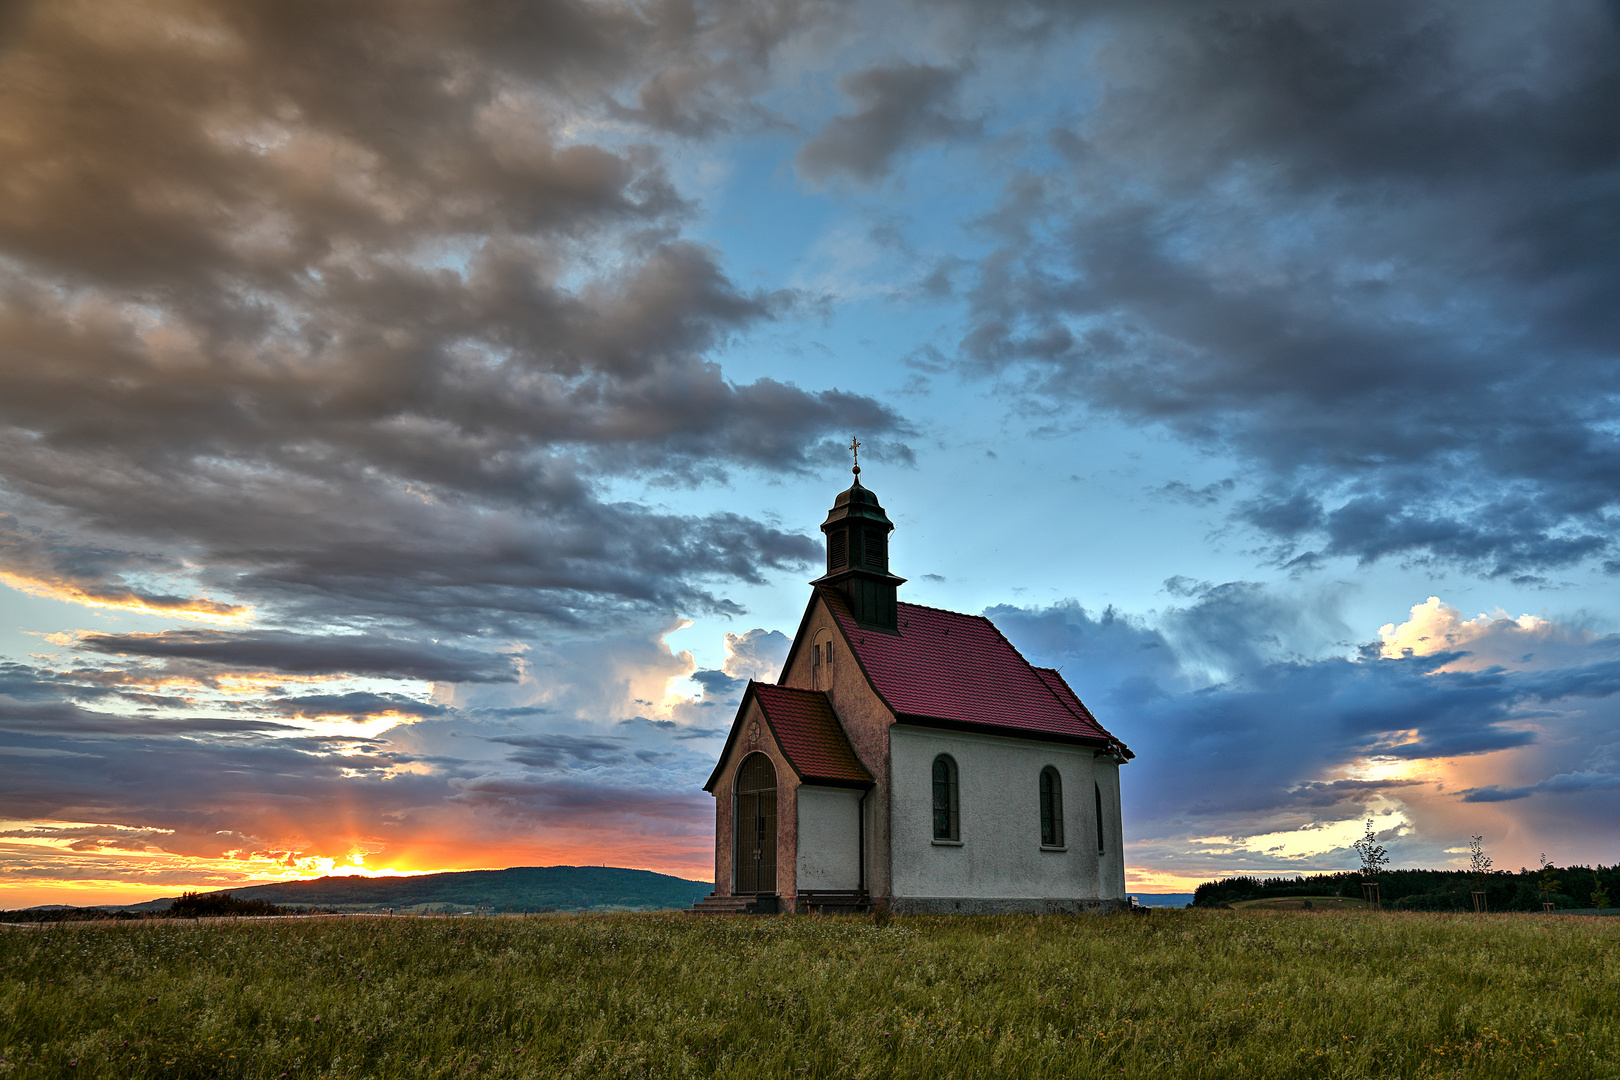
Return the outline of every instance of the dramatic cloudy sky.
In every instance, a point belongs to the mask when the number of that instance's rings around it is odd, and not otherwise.
[[[0,6],[0,904],[128,898],[327,870],[609,863],[708,877],[713,809],[701,787],[746,677],[773,679],[821,555],[816,525],[849,476],[843,444],[860,435],[867,478],[897,521],[893,558],[908,600],[990,615],[1034,661],[1055,665],[1139,757],[1124,773],[1131,887],[1166,892],[1221,873],[1342,869],[1368,816],[1399,864],[1445,865],[1478,833],[1499,863],[1620,861],[1620,6],[1595,0],[1208,3],[1005,0],[515,0],[55,0]]]

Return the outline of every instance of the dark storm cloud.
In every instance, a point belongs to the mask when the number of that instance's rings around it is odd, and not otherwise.
[[[455,802],[493,810],[504,816],[553,820],[560,815],[594,814],[597,828],[644,819],[667,820],[696,831],[713,818],[712,799],[705,793],[688,788],[659,793],[563,778],[524,778],[490,776],[455,782]]]
[[[1604,659],[1581,667],[1538,673],[1527,680],[1527,690],[1541,700],[1548,701],[1569,697],[1604,698],[1620,692],[1620,660]],[[1620,649],[1620,639],[1611,636],[1594,643],[1590,651],[1612,655]]]
[[[172,830],[152,846],[177,854],[214,858],[231,849],[253,850],[279,835],[330,836],[334,806],[361,812],[368,823],[445,796],[444,778],[410,774],[386,775],[394,759],[366,741],[291,737],[255,738],[249,730],[235,738],[189,739],[181,726],[163,730],[128,721],[94,731],[80,726],[67,738],[45,730],[26,740],[13,737],[0,755],[0,810],[10,819],[118,823],[148,830]],[[332,753],[339,744],[362,752]],[[229,722],[211,730],[231,732]]]
[[[511,682],[517,678],[513,658],[464,648],[375,636],[321,636],[261,631],[241,633],[206,630],[179,630],[156,633],[82,635],[76,644],[80,649],[111,655],[200,662],[234,671],[267,672],[293,675],[349,675],[451,682]]]
[[[1468,790],[1463,797],[1465,802],[1492,802],[1511,801],[1526,798],[1539,792],[1566,793],[1594,790],[1620,789],[1620,774],[1589,771],[1585,772],[1561,774],[1531,785],[1513,788],[1502,788],[1496,785]]]
[[[342,716],[358,722],[379,715],[392,715],[418,717],[435,717],[445,715],[450,709],[397,694],[384,694],[357,691],[343,694],[311,695],[266,700],[261,709],[278,714],[306,718],[322,718]]]
[[[731,677],[721,670],[697,670],[690,676],[691,680],[699,684],[703,689],[705,697],[721,697],[739,694],[745,684],[745,680]]]
[[[1620,28],[1613,5],[1573,1],[1542,5],[1437,3],[1154,5],[1142,12],[1114,5],[1072,7],[1073,47],[1099,82],[1096,106],[1050,135],[1057,168],[1034,164],[1007,181],[1000,206],[983,224],[1001,243],[978,267],[962,362],[1050,402],[1087,403],[1250,458],[1272,485],[1239,514],[1283,544],[1277,556],[1426,557],[1517,578],[1610,554],[1620,481],[1614,398],[1620,391],[1620,128]]]
[[[1293,828],[1343,818],[1374,797],[1414,783],[1323,778],[1360,759],[1456,759],[1550,743],[1555,747],[1580,744],[1598,756],[1612,752],[1612,741],[1578,712],[1547,711],[1543,705],[1574,699],[1612,699],[1620,690],[1612,678],[1614,639],[1594,639],[1567,653],[1565,666],[1547,670],[1447,670],[1463,653],[1384,659],[1370,646],[1357,658],[1302,658],[1337,623],[1329,601],[1292,599],[1248,583],[1203,586],[1177,581],[1178,594],[1194,602],[1159,614],[1157,628],[1108,610],[1096,616],[1071,603],[1040,609],[997,607],[985,612],[1033,662],[1057,666],[1102,721],[1138,753],[1128,790],[1140,835],[1164,835],[1164,829],[1229,830],[1234,835],[1273,831],[1280,816]],[[1606,773],[1590,771],[1508,790],[1493,787],[1466,791],[1467,801],[1494,801],[1607,784]]]
[[[1395,779],[1378,781],[1346,780],[1303,783],[1288,792],[1285,805],[1298,805],[1314,807],[1339,807],[1349,798],[1357,798],[1407,787],[1420,786],[1424,781]]]
[[[54,671],[12,661],[0,661],[0,698],[7,698],[17,701],[74,699],[79,700],[100,698],[117,694],[117,689],[87,681],[81,674]]]
[[[963,73],[959,70],[903,62],[885,66],[876,66],[841,76],[838,87],[859,109],[853,114],[832,117],[815,137],[800,149],[794,161],[799,174],[811,180],[825,181],[840,173],[868,184],[888,176],[896,156],[907,147],[977,133],[980,122],[963,117],[955,106],[954,93]]]
[[[507,755],[507,760],[536,768],[556,768],[568,762],[576,762],[588,765],[613,765],[624,761],[628,741],[620,738],[583,737],[558,734],[547,735],[490,737],[490,742],[518,748],[517,752]]]
[[[0,451],[12,516],[0,524],[0,568],[44,590],[92,602],[230,616],[239,601],[330,622],[413,618],[474,633],[658,606],[727,607],[709,586],[804,561],[810,542],[730,515],[693,519],[600,501],[600,480],[627,473],[695,483],[736,467],[801,471],[828,451],[833,431],[899,432],[897,415],[871,398],[772,381],[731,382],[708,354],[800,302],[796,295],[739,289],[711,250],[679,236],[691,209],[674,190],[657,151],[624,136],[625,121],[688,130],[711,126],[766,69],[777,44],[829,14],[822,4],[715,5],[702,11],[558,1],[487,9],[443,2],[350,5],[339,11],[275,3],[35,5],[16,15],[0,67],[0,138],[8,165],[0,228]],[[590,120],[612,119],[594,142]]]
[[[68,736],[110,735],[115,736],[154,736],[288,732],[292,730],[288,725],[266,720],[252,720],[230,717],[185,717],[140,714],[130,715],[86,709],[67,701],[40,701],[18,702],[0,696],[0,731],[29,735]],[[30,745],[18,742],[17,747]]]

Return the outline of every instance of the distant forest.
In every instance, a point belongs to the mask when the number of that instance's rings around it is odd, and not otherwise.
[[[1340,896],[1360,898],[1362,881],[1377,881],[1382,902],[1386,909],[1420,911],[1472,911],[1471,891],[1484,890],[1488,911],[1540,911],[1546,901],[1560,910],[1606,909],[1620,904],[1620,866],[1549,866],[1489,872],[1477,877],[1466,871],[1410,869],[1384,870],[1373,878],[1354,872],[1271,878],[1240,876],[1202,883],[1194,893],[1193,907],[1217,907],[1246,900],[1298,896]]]
[[[5,911],[0,911],[0,922],[67,922],[140,919],[277,916],[299,914],[297,910],[282,907],[260,900],[247,900],[234,897],[230,892],[202,894],[195,892],[186,892],[172,902],[166,910],[137,912],[63,906]]]
[[[238,887],[227,892],[193,893],[136,904],[91,908],[47,907],[0,913],[0,922],[66,921],[147,916],[176,917],[247,916],[319,911],[342,912],[458,912],[503,913],[600,910],[668,910],[685,908],[712,890],[712,884],[628,868],[555,866],[481,871],[457,871],[398,877],[335,876]]]

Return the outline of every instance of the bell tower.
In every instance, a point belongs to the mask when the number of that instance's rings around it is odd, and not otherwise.
[[[888,537],[894,526],[879,503],[875,494],[861,484],[857,441],[852,439],[851,449],[856,455],[853,486],[838,495],[821,528],[826,537],[827,572],[811,584],[831,586],[842,594],[857,622],[875,629],[897,631],[897,587],[906,580],[889,573]]]

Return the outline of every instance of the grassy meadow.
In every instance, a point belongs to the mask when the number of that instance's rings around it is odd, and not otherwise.
[[[680,914],[125,923],[0,930],[0,1077],[251,1077],[871,1077],[1620,1077],[1620,919],[1522,915],[1376,914],[1351,911],[1166,911],[1109,917],[897,918],[881,924],[865,917],[696,918]]]

